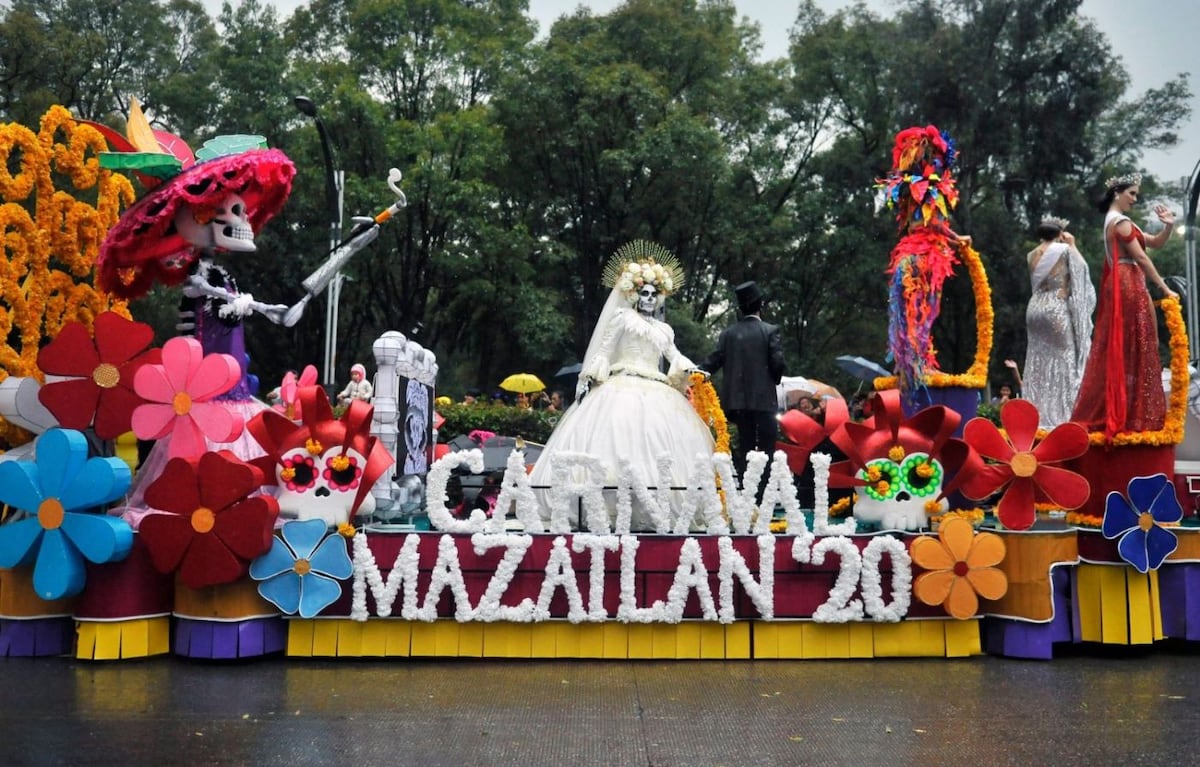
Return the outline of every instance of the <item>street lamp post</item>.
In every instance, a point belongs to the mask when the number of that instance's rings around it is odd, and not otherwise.
[[[313,101],[305,96],[296,96],[292,101],[299,111],[314,120],[321,142],[325,165],[326,208],[330,230],[329,234],[330,252],[334,251],[341,242],[343,224],[344,170],[335,169],[334,149],[327,130]],[[340,295],[341,286],[344,278],[339,271],[328,285],[323,368],[323,382],[327,387],[336,383],[336,360]]]

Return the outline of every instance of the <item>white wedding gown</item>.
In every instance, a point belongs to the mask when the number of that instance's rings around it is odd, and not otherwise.
[[[587,454],[601,460],[607,469],[606,486],[616,486],[618,457],[628,458],[644,483],[652,488],[658,485],[657,466],[660,455],[671,457],[671,485],[683,489],[698,455],[711,456],[715,445],[709,429],[681,391],[686,388],[689,371],[695,366],[675,348],[673,329],[664,322],[644,316],[629,308],[616,309],[597,329],[579,377],[595,381],[586,396],[567,410],[544,447],[530,477],[533,486],[551,486],[555,455],[567,452]],[[650,530],[654,525],[635,499],[631,521],[632,530]],[[538,492],[543,520],[550,522],[549,492]],[[615,520],[615,492],[605,491],[611,525]],[[681,490],[672,493],[673,513],[677,513],[685,492]],[[660,372],[660,361],[665,358],[669,364],[668,375]],[[582,522],[572,513],[572,527]],[[577,470],[576,481],[583,481],[582,470]]]

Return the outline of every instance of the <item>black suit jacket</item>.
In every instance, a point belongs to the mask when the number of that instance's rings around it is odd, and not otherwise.
[[[721,404],[725,411],[743,410],[776,412],[778,408],[777,386],[785,369],[780,327],[764,322],[754,315],[744,317],[721,333],[716,349],[702,365],[710,374],[725,369],[721,390]]]

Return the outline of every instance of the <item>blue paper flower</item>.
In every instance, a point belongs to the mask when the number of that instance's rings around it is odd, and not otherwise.
[[[1182,519],[1182,509],[1171,482],[1165,474],[1160,473],[1146,477],[1135,477],[1129,480],[1127,497],[1115,491],[1108,493],[1102,527],[1103,535],[1109,539],[1118,538],[1118,552],[1123,559],[1142,573],[1159,568],[1166,557],[1176,549],[1178,544],[1175,534],[1161,525],[1178,522]]]
[[[287,614],[298,614],[304,618],[311,618],[341,597],[342,587],[339,581],[349,578],[352,573],[352,564],[343,538],[337,534],[326,537],[327,524],[321,519],[288,522],[281,529],[282,538],[275,537],[270,551],[252,562],[249,573],[251,577],[262,582],[258,588],[259,594]]]
[[[88,442],[81,432],[56,428],[46,432],[37,440],[35,461],[12,461],[0,463],[0,502],[29,513],[24,517],[0,527],[0,568],[34,565],[33,587],[42,599],[51,600],[76,595],[83,590],[86,579],[84,559],[98,564],[119,561],[127,556],[132,547],[133,532],[128,522],[97,512],[73,513],[77,510],[97,507],[122,497],[130,486],[131,474],[129,467],[119,458],[88,458]]]

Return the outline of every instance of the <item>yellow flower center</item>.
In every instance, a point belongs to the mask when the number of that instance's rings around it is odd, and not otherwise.
[[[307,452],[313,455],[318,455],[325,451],[320,441],[309,438],[306,442],[306,448]]]
[[[288,467],[280,471],[280,478],[286,481],[290,481],[294,479],[296,475],[295,469],[291,467]]]
[[[1038,461],[1032,452],[1021,452],[1014,455],[1010,465],[1015,476],[1020,477],[1030,477],[1034,475],[1038,467]]]
[[[57,529],[62,525],[65,515],[65,511],[60,501],[56,498],[47,498],[41,502],[38,508],[37,516],[40,524],[45,530],[52,530]]]
[[[309,573],[312,569],[309,560],[305,559],[297,559],[294,564],[294,570],[298,575],[303,576]]]
[[[337,471],[345,471],[350,465],[350,461],[348,457],[344,455],[339,455],[330,460],[330,466]]]
[[[889,449],[888,458],[894,462],[900,462],[905,456],[905,451],[903,447],[898,445],[896,445]]]
[[[172,403],[174,412],[180,417],[189,413],[192,406],[192,397],[186,392],[176,392]]]
[[[95,384],[101,388],[108,389],[114,388],[118,385],[120,378],[120,373],[116,366],[108,363],[102,363],[93,370],[92,377]]]
[[[1147,532],[1155,526],[1155,522],[1151,513],[1147,512],[1144,512],[1139,515],[1138,526],[1143,532]]]
[[[337,533],[346,538],[353,538],[356,533],[355,528],[347,522],[339,523],[337,530]]]
[[[191,524],[195,532],[203,534],[209,532],[213,529],[215,522],[215,515],[213,511],[206,507],[199,507],[192,512],[191,519]]]

